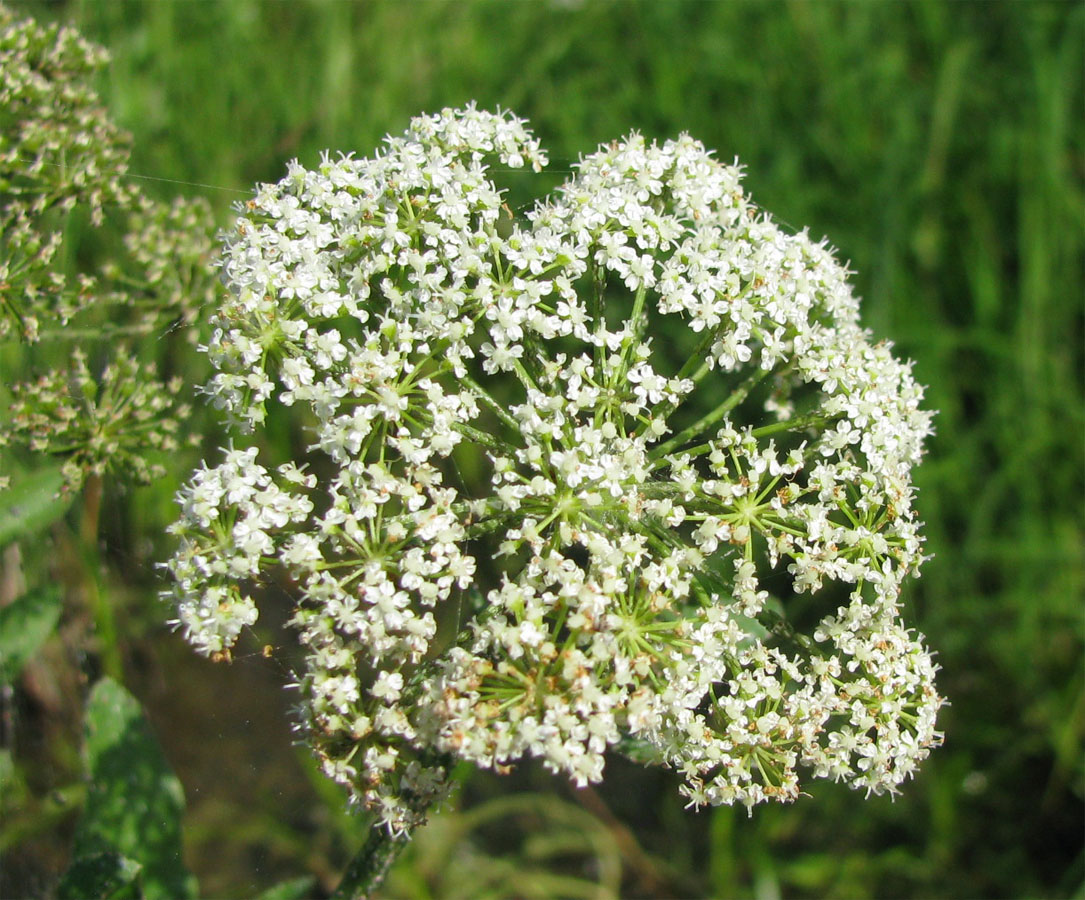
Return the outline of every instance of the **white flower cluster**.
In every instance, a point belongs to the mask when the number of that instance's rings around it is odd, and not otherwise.
[[[0,353],[5,401],[0,413],[0,491],[10,474],[63,460],[64,492],[76,491],[88,480],[110,475],[145,484],[164,473],[161,457],[178,449],[180,422],[189,418],[189,406],[178,401],[183,380],[167,376],[151,334],[175,333],[194,344],[201,305],[212,302],[218,290],[208,264],[214,245],[215,223],[206,201],[177,199],[171,204],[150,198],[127,175],[130,140],[112,121],[93,84],[109,55],[68,27],[39,24],[0,2],[0,283]]]
[[[931,423],[909,369],[862,331],[846,272],[824,245],[783,231],[742,194],[739,168],[722,164],[689,136],[657,146],[634,134],[581,160],[569,182],[516,222],[487,168],[543,167],[546,158],[520,119],[470,108],[417,119],[373,159],[325,159],[314,172],[293,163],[281,183],[263,186],[244,210],[224,252],[225,299],[208,351],[218,371],[207,392],[243,433],[261,426],[269,403],[295,408],[313,435],[308,471],[258,466],[256,450],[230,450],[220,467],[199,471],[181,494],[180,549],[171,564],[179,623],[198,650],[223,654],[257,614],[250,587],[267,573],[286,573],[298,598],[295,620],[307,657],[300,683],[310,740],[328,772],[397,832],[421,822],[457,759],[500,769],[527,755],[582,784],[601,779],[608,748],[676,767],[692,804],[794,799],[801,768],[879,793],[894,790],[940,740],[932,658],[899,616],[899,588],[923,559],[909,476]]]

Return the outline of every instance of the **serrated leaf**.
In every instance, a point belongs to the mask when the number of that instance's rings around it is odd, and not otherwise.
[[[40,469],[13,480],[9,489],[0,492],[0,547],[18,538],[31,536],[61,518],[71,505],[75,494],[61,494],[65,481],[61,468],[57,466]]]
[[[76,859],[106,851],[115,851],[141,864],[143,895],[150,900],[161,898],[176,900],[196,896],[195,880],[182,864],[181,816],[184,806],[182,785],[170,769],[150,731],[137,700],[112,679],[99,680],[91,692],[86,709],[85,748],[87,768],[90,781],[83,816],[76,830],[74,855]]]
[[[26,663],[55,629],[61,610],[61,595],[58,587],[48,586],[30,591],[0,609],[0,684],[9,684],[16,678]]]
[[[99,900],[128,900],[142,897],[138,881],[142,867],[139,863],[113,851],[104,851],[76,859],[63,877],[57,889],[58,900]]]

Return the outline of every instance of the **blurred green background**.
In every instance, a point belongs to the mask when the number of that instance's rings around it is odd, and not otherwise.
[[[927,459],[916,475],[931,559],[908,595],[911,618],[939,652],[945,742],[896,802],[817,782],[815,795],[783,809],[685,811],[670,772],[643,773],[616,760],[602,786],[580,793],[526,764],[512,776],[466,775],[456,805],[421,834],[387,884],[387,897],[534,896],[714,897],[1085,897],[1085,671],[1085,408],[1083,404],[1085,221],[1085,4],[1042,0],[859,2],[746,2],[742,0],[369,0],[72,1],[10,4],[40,19],[70,22],[114,55],[100,90],[134,140],[132,169],[155,193],[204,195],[227,223],[231,208],[256,181],[278,180],[292,156],[311,166],[324,149],[369,153],[417,113],[473,100],[527,117],[551,154],[550,188],[583,152],[634,129],[661,139],[686,131],[748,168],[747,189],[783,223],[827,237],[851,263],[867,326],[911,360],[938,416]],[[230,668],[197,659],[162,623],[154,563],[168,552],[161,534],[182,469],[159,485],[108,497],[104,522],[109,593],[115,598],[128,687],[139,696],[188,795],[187,858],[207,897],[251,897],[287,876],[314,875],[313,896],[332,887],[362,834],[291,741],[287,665],[259,649],[282,638],[261,631]],[[64,862],[66,817],[62,810],[9,853],[0,895],[35,893]],[[43,764],[61,772],[77,750],[57,751],[68,731],[31,708],[21,727],[40,735]],[[582,893],[587,872],[603,892]]]

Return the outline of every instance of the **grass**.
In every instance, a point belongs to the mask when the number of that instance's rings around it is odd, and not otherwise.
[[[685,813],[667,774],[644,777],[618,766],[598,797],[644,853],[670,868],[627,869],[626,895],[665,896],[680,884],[705,896],[1085,896],[1082,823],[1085,710],[1082,671],[1085,525],[1082,270],[1085,248],[1084,7],[1070,2],[720,2],[375,0],[371,2],[71,2],[15,5],[36,15],[70,20],[115,55],[104,88],[120,122],[134,134],[133,173],[158,179],[163,194],[201,192],[223,215],[256,181],[277,179],[291,156],[311,165],[323,149],[368,152],[415,113],[473,100],[526,115],[551,151],[556,182],[581,152],[635,128],[660,139],[685,130],[747,166],[752,196],[785,223],[827,235],[854,267],[867,325],[911,358],[939,417],[918,485],[931,559],[909,597],[921,629],[940,652],[946,743],[895,804],[827,786],[790,809]],[[190,797],[195,837],[189,851],[207,893],[246,896],[290,871],[330,878],[354,836],[290,787],[291,815],[278,816],[273,786],[251,800],[216,782],[217,797]],[[170,484],[111,502],[129,525],[112,531],[116,555],[155,537],[170,511]],[[537,772],[511,780],[478,775],[462,789],[465,809],[515,787],[565,791]],[[112,576],[137,619],[152,593],[152,572]],[[275,752],[277,774],[306,783],[305,762],[286,747]],[[410,891],[454,894],[438,873]],[[253,752],[240,734],[230,746],[240,757]]]

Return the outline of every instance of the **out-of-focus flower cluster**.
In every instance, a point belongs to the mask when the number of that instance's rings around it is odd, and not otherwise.
[[[177,447],[176,435],[188,409],[176,403],[177,385],[162,375],[152,337],[174,332],[195,341],[194,321],[217,293],[211,261],[214,227],[208,205],[199,199],[164,203],[145,195],[128,176],[128,138],[112,123],[92,83],[107,59],[105,51],[85,41],[73,28],[40,25],[0,5],[0,340],[8,414],[0,420],[0,445],[9,444],[28,465],[39,452],[63,458],[68,487],[78,487],[86,475],[111,470],[142,483],[162,470],[147,455]]]
[[[276,467],[261,463],[256,447],[229,446],[222,461],[198,470],[180,495],[179,548],[170,563],[178,625],[204,654],[227,655],[244,626],[255,622],[261,580],[284,576],[298,600],[294,618],[306,656],[299,682],[305,728],[325,770],[396,832],[421,822],[457,759],[497,769],[531,756],[581,785],[601,779],[608,749],[677,768],[692,805],[795,799],[802,774],[845,781],[870,793],[894,792],[940,739],[932,657],[900,616],[900,588],[923,560],[910,476],[931,426],[909,368],[861,328],[846,271],[824,244],[782,230],[743,194],[739,167],[722,164],[689,136],[656,146],[635,134],[584,157],[567,182],[516,222],[491,177],[509,169],[544,166],[547,158],[521,120],[472,108],[417,119],[371,159],[327,158],[313,171],[294,164],[243,209],[221,260],[228,293],[207,350],[217,370],[206,392],[234,423],[238,442],[262,425],[269,404],[293,408],[312,436],[308,459]]]

